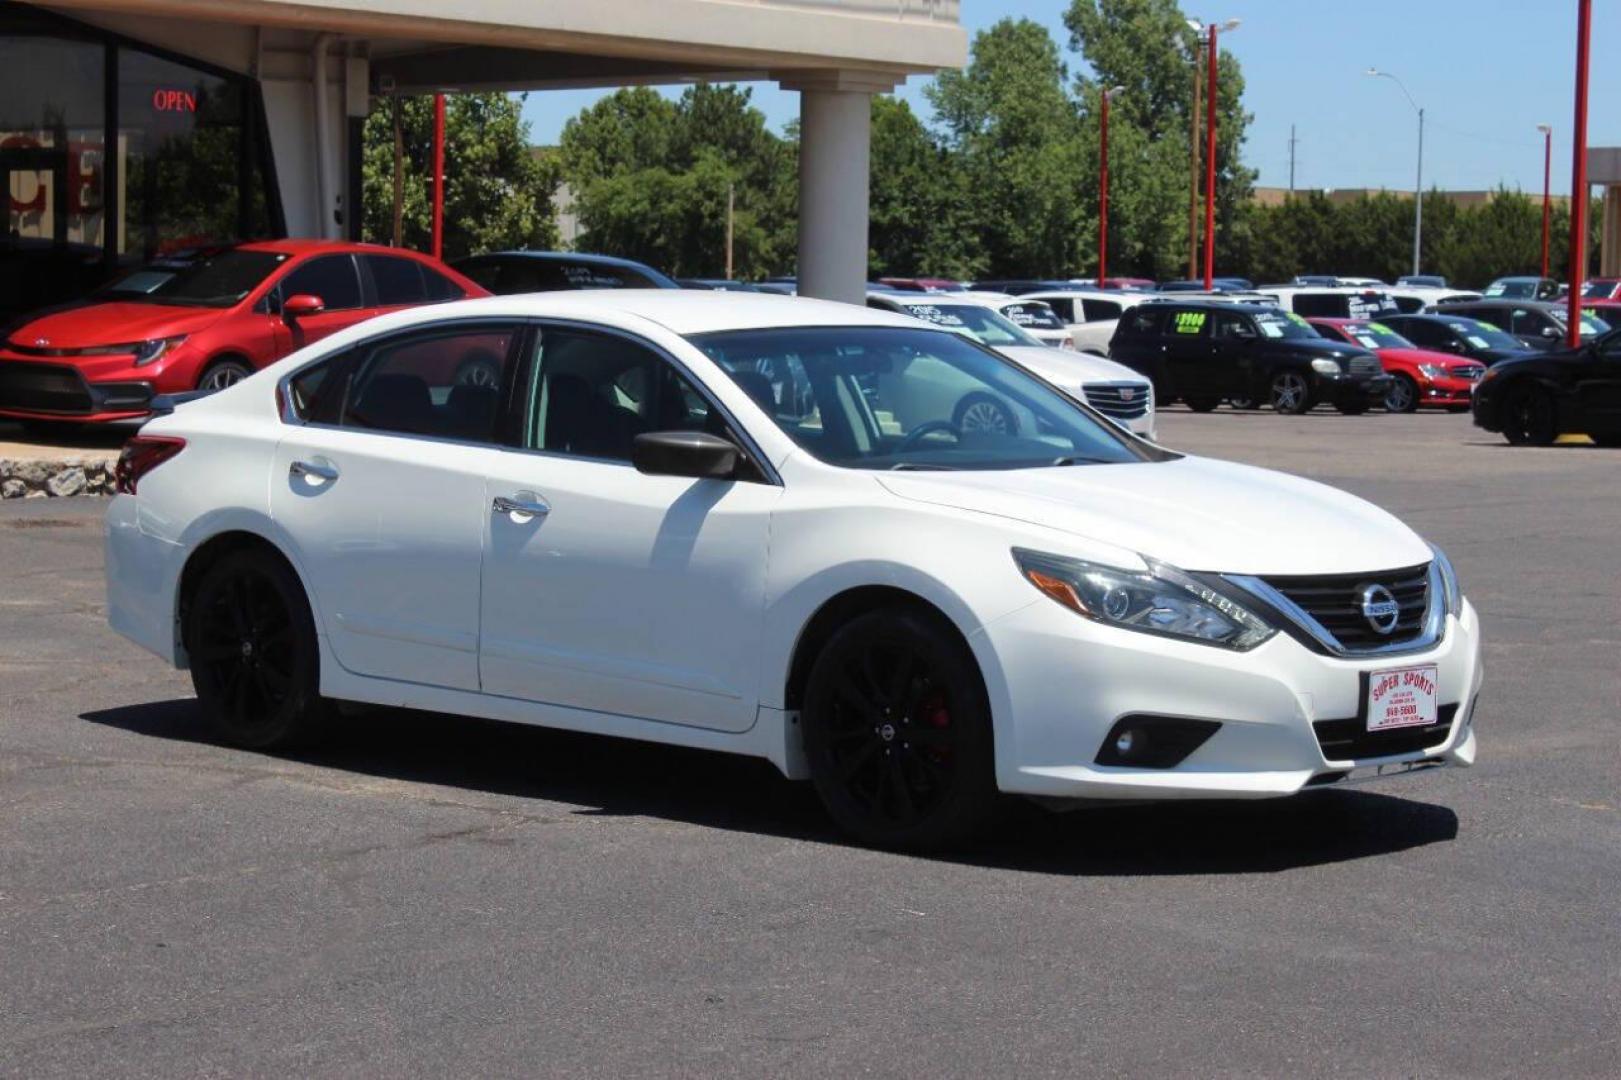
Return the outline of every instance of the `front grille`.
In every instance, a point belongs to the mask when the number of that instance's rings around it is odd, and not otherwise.
[[[1348,575],[1268,577],[1265,581],[1315,620],[1347,651],[1365,651],[1410,642],[1424,633],[1429,606],[1429,569],[1428,564],[1399,570]],[[1369,585],[1381,585],[1391,593],[1399,605],[1399,615],[1395,626],[1389,634],[1379,633],[1362,611],[1362,594]]]
[[[1454,377],[1470,381],[1476,381],[1485,373],[1485,367],[1477,364],[1462,364],[1449,367],[1449,374]]]
[[[1383,373],[1382,364],[1376,356],[1366,355],[1353,355],[1349,361],[1347,370],[1354,375],[1377,375]]]
[[[1151,401],[1151,389],[1147,383],[1093,383],[1084,385],[1083,389],[1087,403],[1105,415],[1116,419],[1129,420],[1144,416],[1148,411]]]
[[[84,380],[74,368],[59,365],[24,362],[0,362],[0,408],[13,408],[21,410],[65,414],[87,414],[93,411],[92,399]]]
[[[1440,705],[1437,711],[1438,722],[1433,725],[1370,732],[1366,730],[1366,722],[1362,717],[1314,722],[1313,727],[1324,756],[1328,761],[1350,761],[1423,751],[1440,745],[1446,740],[1458,708],[1457,704]]]

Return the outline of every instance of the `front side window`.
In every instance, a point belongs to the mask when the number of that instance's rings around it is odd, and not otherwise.
[[[826,463],[858,469],[991,469],[1144,461],[1151,456],[1126,435],[1015,365],[955,333],[895,327],[813,327],[717,332],[690,339],[770,414],[780,429],[802,448]]]
[[[344,254],[316,257],[294,267],[279,284],[279,293],[283,301],[297,295],[312,295],[321,299],[326,310],[332,311],[356,309],[362,307],[362,293],[353,256]]]
[[[1243,316],[1235,312],[1216,312],[1213,321],[1213,333],[1216,338],[1229,341],[1253,338],[1257,335],[1254,330]]]
[[[343,427],[391,433],[481,442],[496,442],[501,389],[506,382],[517,331],[513,327],[482,325],[417,332],[364,347],[353,356],[339,421]],[[326,398],[326,376],[312,390],[312,402]],[[293,384],[296,408],[300,386],[297,378]]]
[[[664,431],[704,431],[724,437],[730,436],[723,418],[671,363],[643,345],[612,335],[547,328],[540,333],[527,391],[522,444],[524,448],[629,463],[636,435]]]

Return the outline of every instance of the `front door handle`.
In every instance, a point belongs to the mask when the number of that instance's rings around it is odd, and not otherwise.
[[[294,478],[311,478],[330,483],[338,478],[339,472],[337,468],[329,464],[299,460],[294,459],[289,466],[289,475]]]
[[[543,498],[530,492],[521,492],[515,497],[496,496],[492,504],[492,512],[526,517],[539,517],[549,514],[551,507]]]

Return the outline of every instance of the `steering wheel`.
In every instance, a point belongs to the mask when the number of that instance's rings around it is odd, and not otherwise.
[[[951,433],[957,441],[961,441],[961,430],[951,420],[937,419],[924,422],[906,433],[901,442],[896,449],[896,453],[911,449],[926,436],[933,433],[942,431]]]

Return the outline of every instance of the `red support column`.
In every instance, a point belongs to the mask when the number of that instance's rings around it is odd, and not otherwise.
[[[1100,169],[1099,223],[1099,251],[1098,284],[1099,288],[1104,288],[1106,275],[1108,212],[1108,124],[1110,93],[1106,88],[1101,94]]]
[[[440,92],[434,96],[433,140],[433,181],[431,254],[437,259],[442,258],[443,234],[444,188],[445,96]]]
[[[1572,131],[1573,157],[1570,220],[1569,288],[1567,318],[1567,344],[1571,349],[1580,345],[1581,294],[1586,272],[1586,239],[1588,194],[1586,141],[1591,17],[1591,0],[1578,0],[1578,19],[1574,118]]]
[[[1217,118],[1217,26],[1213,23],[1209,28],[1208,59],[1208,104],[1206,144],[1205,236],[1204,241],[1204,284],[1207,291],[1213,289]]]

